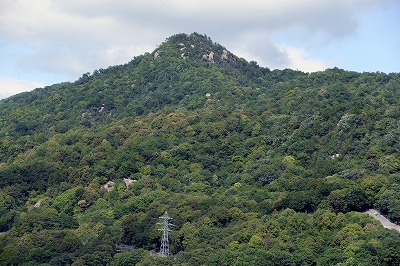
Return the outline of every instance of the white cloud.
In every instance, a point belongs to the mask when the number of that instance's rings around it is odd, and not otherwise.
[[[32,89],[43,87],[44,85],[43,83],[35,81],[21,80],[13,79],[6,77],[1,77],[0,75],[0,99],[3,99],[18,93],[29,91],[34,90]]]
[[[327,62],[323,60],[315,58],[311,58],[307,51],[305,49],[298,47],[294,47],[286,45],[282,45],[281,48],[284,53],[286,53],[290,63],[289,64],[288,68],[302,70],[300,71],[309,72],[322,71],[330,67],[335,66],[331,62]]]

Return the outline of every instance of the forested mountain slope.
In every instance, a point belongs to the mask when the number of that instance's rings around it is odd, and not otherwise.
[[[310,74],[292,70],[271,70],[237,57],[206,36],[194,33],[173,35],[153,51],[134,58],[127,64],[87,73],[74,83],[62,83],[11,97],[0,102],[0,231],[8,232],[0,235],[0,265],[15,265],[162,265],[399,265],[399,233],[385,229],[363,211],[374,206],[393,221],[400,224],[400,73],[358,73],[335,68]],[[165,258],[150,255],[149,250],[158,250],[160,242],[159,218],[166,210],[175,220],[170,242],[173,255]],[[109,180],[115,183],[111,189],[103,188]],[[123,179],[137,180],[127,187]]]

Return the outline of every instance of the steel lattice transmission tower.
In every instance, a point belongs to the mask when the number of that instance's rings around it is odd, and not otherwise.
[[[169,240],[168,236],[170,231],[169,226],[173,226],[173,224],[169,223],[169,219],[170,221],[172,218],[168,216],[167,211],[165,211],[164,215],[158,218],[163,219],[163,222],[157,224],[162,225],[162,228],[161,229],[157,229],[163,232],[162,237],[160,249],[160,255],[163,257],[167,256],[170,254],[169,247]]]

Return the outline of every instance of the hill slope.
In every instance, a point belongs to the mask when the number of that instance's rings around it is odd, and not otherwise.
[[[178,34],[169,38],[154,51],[135,58],[127,64],[87,73],[74,83],[63,83],[11,97],[0,102],[0,230],[10,232],[0,236],[0,256],[2,264],[44,263],[51,264],[133,265],[141,260],[143,265],[178,263],[182,265],[305,265],[352,265],[355,261],[364,265],[395,265],[399,262],[398,235],[383,228],[369,216],[358,212],[374,206],[395,222],[400,222],[400,160],[399,155],[400,73],[361,73],[332,69],[311,74],[290,70],[271,70],[237,57],[205,36],[194,33],[190,35]],[[145,250],[158,249],[160,238],[157,228],[158,218],[167,209],[176,226],[171,234],[171,248],[174,258],[151,257]],[[102,187],[109,181],[115,182],[111,190]],[[124,179],[138,180],[126,188]]]

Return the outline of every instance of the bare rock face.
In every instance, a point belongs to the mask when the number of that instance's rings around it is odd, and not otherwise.
[[[113,181],[109,181],[103,186],[104,190],[105,188],[108,193],[114,186],[115,185]]]
[[[28,206],[28,210],[32,210],[33,208],[37,208],[41,207],[42,203],[42,201],[45,199],[42,199],[38,200],[35,204]]]
[[[185,44],[181,43],[180,43],[177,45],[180,50],[182,50],[186,49],[186,48]]]
[[[223,52],[221,56],[222,61],[223,60],[227,60],[228,58],[228,51],[227,50],[223,50]]]
[[[34,208],[39,208],[41,206],[43,199],[40,200],[33,205]]]
[[[225,47],[213,42],[210,38],[205,35],[201,35],[197,33],[193,33],[191,34],[179,34],[172,36],[154,50],[153,54],[154,60],[159,60],[164,57],[167,58],[174,57],[188,61],[193,61],[197,62],[201,61],[210,64],[220,65],[224,67],[234,66],[238,58],[230,52]]]
[[[203,60],[210,62],[214,62],[214,52],[210,52],[209,54],[204,54],[202,57]]]
[[[138,181],[136,180],[135,180],[128,178],[124,178],[123,180],[127,188],[134,183]]]

